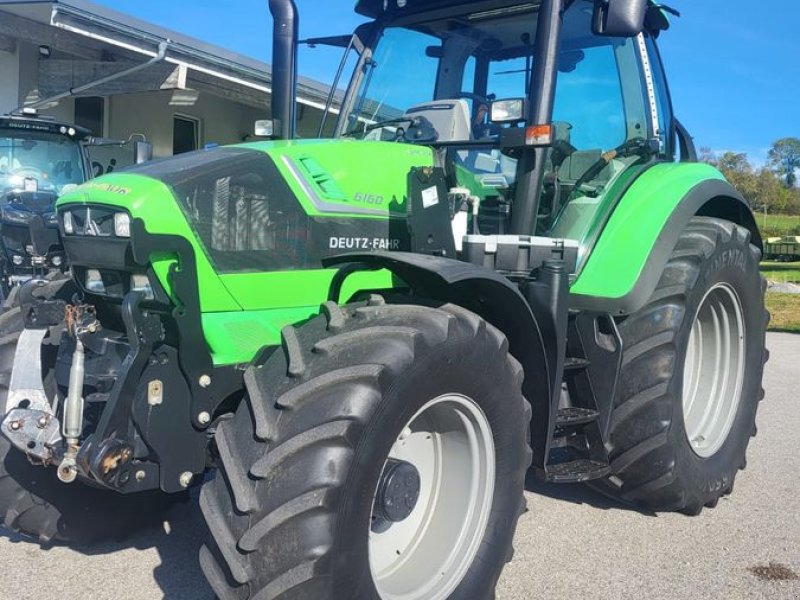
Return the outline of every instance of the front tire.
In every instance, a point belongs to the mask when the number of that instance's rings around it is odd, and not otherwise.
[[[284,347],[262,365],[251,367],[246,374],[247,397],[233,418],[220,426],[215,437],[221,464],[217,475],[201,491],[201,507],[212,536],[201,552],[201,565],[216,594],[223,599],[296,600],[381,599],[431,600],[492,598],[502,567],[510,559],[513,535],[523,504],[524,477],[532,456],[526,441],[531,409],[521,393],[522,369],[509,354],[504,336],[477,316],[452,305],[437,308],[391,305],[374,298],[367,307],[325,305],[325,314],[297,329],[284,329]],[[386,473],[399,460],[408,471],[386,483]],[[426,456],[439,459],[436,468],[426,470]],[[419,489],[415,488],[414,474],[408,463],[419,469]],[[396,486],[388,504],[382,490]]]
[[[751,242],[748,230],[722,219],[694,217],[680,239],[654,293],[647,305],[618,325],[623,342],[623,364],[611,421],[610,446],[612,476],[592,485],[609,495],[655,511],[680,511],[694,515],[732,491],[737,471],[746,466],[746,451],[751,436],[755,434],[755,420],[758,403],[763,397],[762,378],[766,358],[765,335],[769,316],[764,307],[764,287],[759,271],[760,252]]]

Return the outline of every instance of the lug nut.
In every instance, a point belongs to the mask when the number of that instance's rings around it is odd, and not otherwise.
[[[146,472],[142,470],[138,470],[135,474],[135,478],[137,482],[142,482],[146,477]]]
[[[185,472],[180,475],[179,482],[182,488],[188,488],[191,483],[194,475],[190,472]]]
[[[37,422],[37,426],[41,429],[43,429],[47,427],[49,423],[49,420],[47,416],[41,416]]]
[[[199,414],[197,418],[198,422],[202,425],[206,425],[210,423],[211,419],[211,415],[208,412],[204,411]]]
[[[210,376],[208,375],[202,375],[199,379],[199,384],[202,388],[206,388],[210,387],[212,381]]]
[[[9,424],[9,428],[13,431],[18,431],[21,427],[21,423],[18,421],[13,421]]]

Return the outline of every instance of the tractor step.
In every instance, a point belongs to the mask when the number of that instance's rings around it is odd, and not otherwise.
[[[574,460],[576,461],[547,465],[547,480],[554,483],[578,483],[601,478],[609,474],[611,468],[608,464],[586,459]]]
[[[571,407],[559,409],[556,422],[556,428],[559,429],[584,425],[596,421],[599,416],[599,412],[595,410],[584,408]]]

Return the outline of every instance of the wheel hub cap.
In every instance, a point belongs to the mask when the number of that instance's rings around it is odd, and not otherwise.
[[[373,515],[383,521],[394,523],[402,522],[411,515],[419,498],[421,481],[419,473],[416,467],[408,462],[389,459],[385,467],[380,481],[373,511]]]

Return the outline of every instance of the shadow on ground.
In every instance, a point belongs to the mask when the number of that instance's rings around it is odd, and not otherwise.
[[[645,516],[656,516],[655,513],[611,499],[583,484],[556,484],[543,481],[535,476],[532,471],[527,474],[525,486],[526,491],[559,500],[581,505],[586,505],[603,510],[616,510],[636,512]]]
[[[133,551],[157,550],[160,563],[153,568],[153,579],[160,589],[164,600],[214,600],[215,596],[207,584],[198,563],[198,552],[205,539],[206,529],[198,505],[199,490],[195,490],[190,499],[173,507],[164,515],[163,524],[149,527],[121,540],[96,544],[86,547],[71,547],[72,550],[88,557],[106,557],[117,565],[121,554]],[[610,499],[584,485],[578,484],[554,484],[543,482],[529,472],[526,482],[526,491],[558,500],[592,507],[603,510],[635,511],[648,516],[654,515]],[[12,543],[29,544],[33,543],[1,527],[0,535],[8,538]]]
[[[153,579],[161,590],[164,600],[214,600],[215,596],[206,582],[198,563],[198,552],[205,539],[206,529],[198,505],[198,491],[194,491],[190,499],[174,506],[164,515],[162,524],[147,527],[123,539],[93,544],[88,546],[69,546],[70,550],[88,557],[107,557],[117,565],[119,558],[112,556],[131,551],[144,551],[156,549],[160,562],[153,570]],[[0,535],[13,543],[28,544],[38,549],[35,543],[0,526]],[[50,549],[56,553],[60,546],[54,545]],[[132,597],[136,597],[136,591],[132,589]]]

